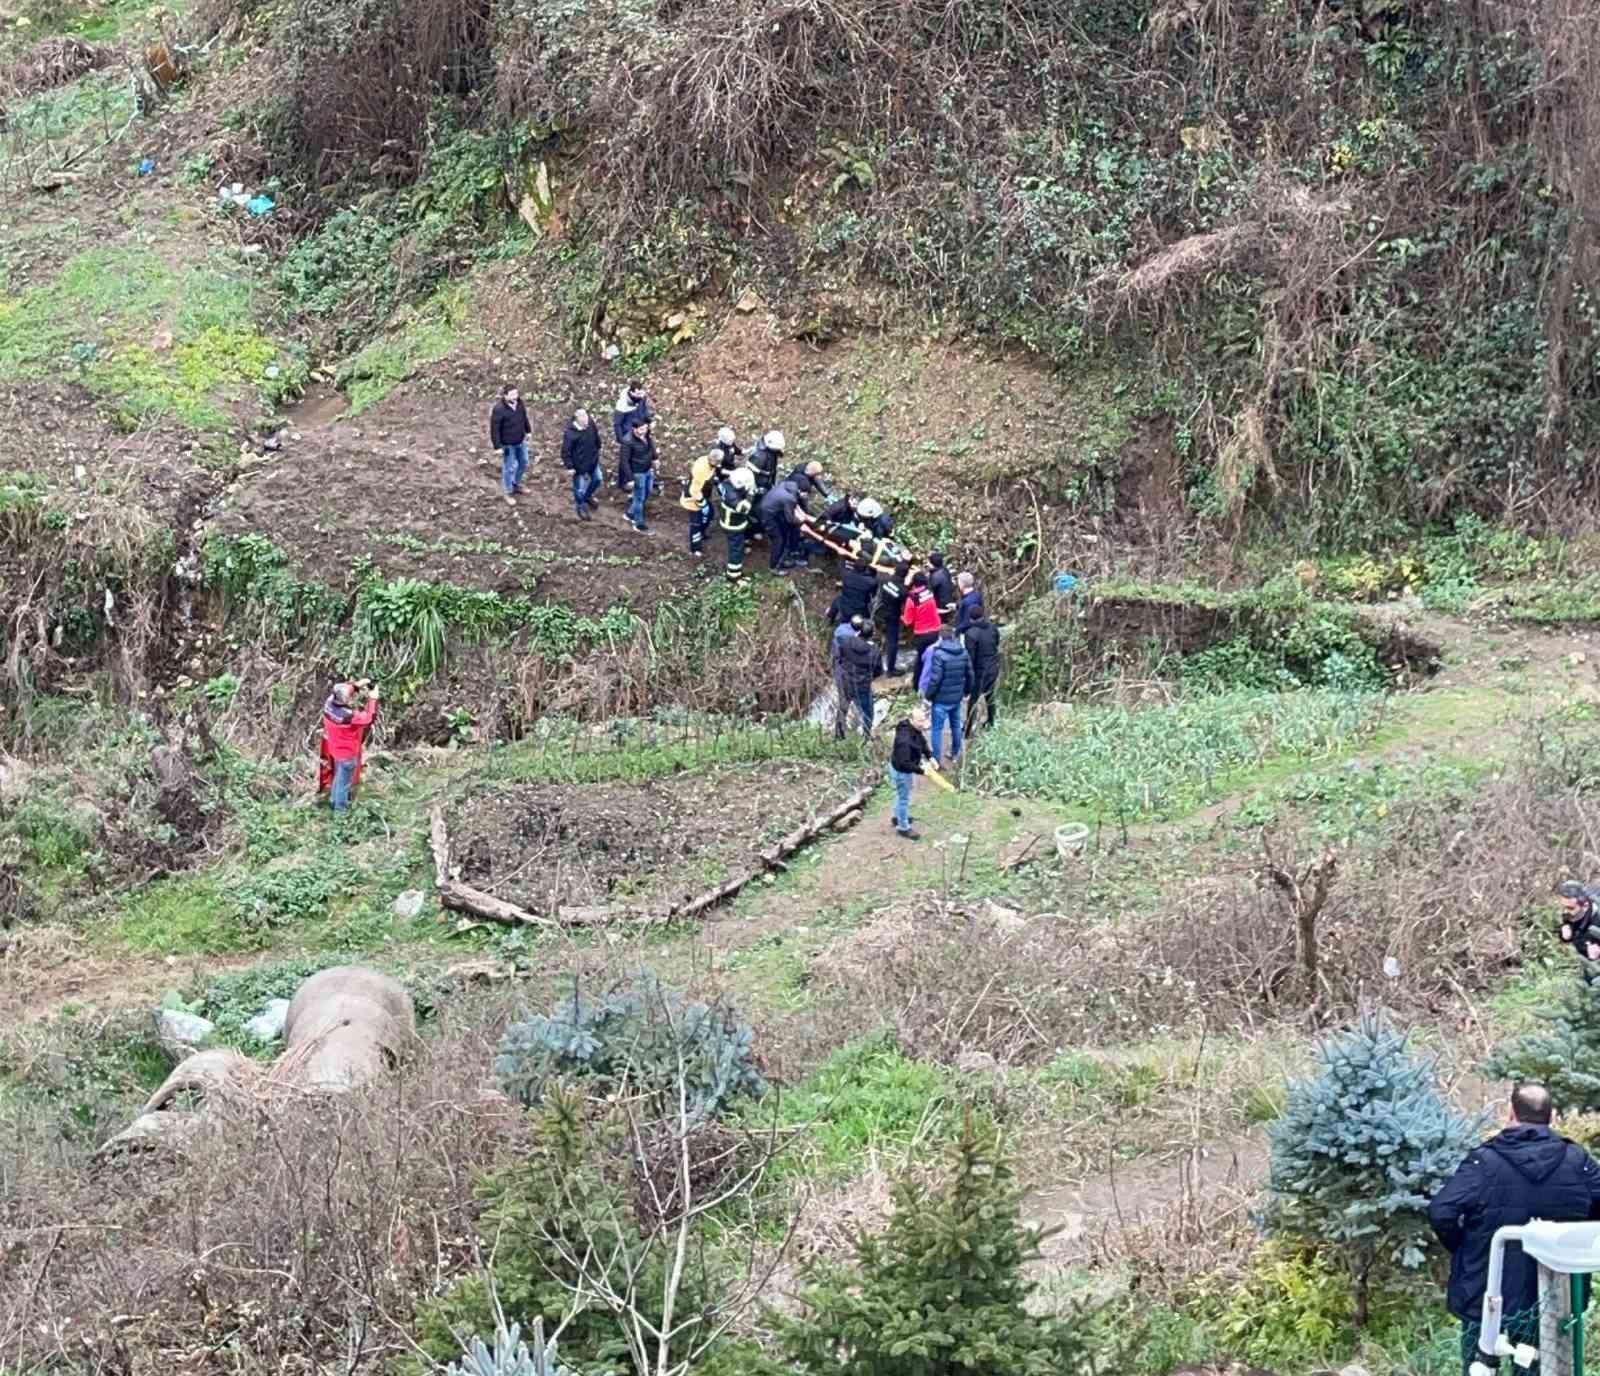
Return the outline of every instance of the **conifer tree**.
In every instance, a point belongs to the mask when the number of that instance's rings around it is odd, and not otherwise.
[[[1529,1033],[1495,1050],[1485,1068],[1486,1075],[1510,1082],[1533,1082],[1546,1086],[1560,1110],[1589,1112],[1600,1110],[1600,977],[1593,982],[1581,978],[1573,981],[1563,992],[1556,1009],[1547,1015],[1548,1029]],[[1596,971],[1596,967],[1585,963],[1585,972]]]
[[[949,1170],[943,1189],[931,1192],[906,1178],[894,1188],[894,1214],[883,1233],[860,1236],[854,1266],[822,1261],[811,1268],[802,1298],[808,1315],[776,1320],[789,1362],[803,1372],[840,1376],[967,1376],[977,1372],[1021,1376],[1071,1376],[1096,1370],[1087,1344],[1064,1320],[1030,1314],[1024,1305],[1035,1287],[1021,1269],[1035,1255],[1045,1231],[1019,1222],[1020,1195],[993,1124],[976,1122],[970,1112],[948,1154]]]
[[[1271,1129],[1270,1200],[1265,1219],[1270,1230],[1306,1241],[1335,1255],[1351,1276],[1356,1324],[1365,1324],[1370,1283],[1376,1270],[1391,1263],[1407,1269],[1421,1267],[1432,1238],[1426,1219],[1427,1201],[1451,1175],[1475,1139],[1474,1125],[1449,1107],[1436,1087],[1432,1063],[1411,1056],[1406,1037],[1369,1013],[1351,1030],[1319,1045],[1320,1073],[1290,1085],[1284,1112]]]

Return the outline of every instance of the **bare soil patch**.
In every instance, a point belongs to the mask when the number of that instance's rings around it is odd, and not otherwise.
[[[580,905],[647,899],[668,902],[691,898],[749,864],[758,850],[804,820],[851,783],[846,772],[809,762],[731,767],[648,782],[587,785],[474,785],[455,803],[448,818],[452,854],[466,882],[532,911],[549,911],[562,904]]]

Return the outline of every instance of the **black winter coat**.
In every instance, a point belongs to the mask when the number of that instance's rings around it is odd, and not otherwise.
[[[627,481],[631,482],[635,476],[653,470],[657,454],[653,437],[640,438],[631,434],[622,443],[620,449],[620,468]]]
[[[757,443],[749,454],[748,463],[757,476],[757,492],[764,492],[775,484],[778,464],[781,459],[781,452],[768,449],[763,441]]]
[[[872,642],[857,633],[844,638],[838,647],[845,689],[857,695],[864,689],[870,690],[878,664],[878,652]]]
[[[1600,1216],[1600,1169],[1582,1148],[1542,1126],[1512,1125],[1469,1154],[1427,1208],[1430,1224],[1452,1257],[1446,1303],[1455,1316],[1473,1323],[1480,1319],[1491,1239],[1498,1227],[1523,1224],[1535,1217],[1556,1221],[1584,1221]],[[1502,1282],[1503,1312],[1508,1317],[1536,1307],[1538,1300],[1537,1269],[1516,1244],[1507,1244]]]
[[[981,614],[967,628],[964,641],[971,663],[978,691],[985,691],[997,682],[999,673],[999,628]]]
[[[514,407],[504,400],[498,401],[491,412],[490,425],[491,446],[495,448],[505,448],[523,443],[529,434],[531,427],[524,403],[519,399]]]
[[[907,595],[907,587],[892,575],[880,585],[875,610],[875,619],[878,625],[886,628],[891,625],[898,625],[901,619],[903,606]]]
[[[877,578],[873,573],[862,571],[848,565],[842,576],[842,584],[839,599],[843,620],[848,620],[851,615],[860,615],[864,618],[870,618],[873,604],[878,590]]]
[[[952,577],[947,568],[939,567],[931,570],[928,577],[928,586],[942,615],[946,615],[947,609],[953,608],[957,600],[955,585]]]
[[[891,766],[902,773],[924,773],[923,761],[931,758],[932,753],[925,735],[908,720],[902,720],[897,724],[891,754]]]
[[[599,463],[601,443],[598,428],[591,419],[589,426],[581,430],[570,420],[566,423],[561,446],[561,460],[563,467],[582,474],[591,473]]]
[[[932,662],[931,668],[925,666],[924,673],[928,687],[925,695],[931,703],[950,706],[963,702],[974,691],[975,679],[970,658],[959,641],[948,641],[941,639],[927,653]]]

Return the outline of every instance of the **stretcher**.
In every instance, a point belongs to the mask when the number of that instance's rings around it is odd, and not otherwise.
[[[802,539],[813,540],[842,558],[853,561],[865,560],[875,571],[891,574],[900,562],[911,562],[911,554],[905,547],[890,539],[879,537],[867,529],[852,522],[817,520],[804,521],[800,527]]]

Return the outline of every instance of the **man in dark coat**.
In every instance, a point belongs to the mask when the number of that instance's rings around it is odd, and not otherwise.
[[[1522,1084],[1512,1092],[1508,1127],[1470,1153],[1428,1207],[1429,1222],[1451,1256],[1447,1305],[1462,1324],[1463,1368],[1475,1359],[1491,1239],[1501,1226],[1525,1224],[1535,1217],[1553,1221],[1583,1221],[1600,1217],[1600,1169],[1582,1148],[1551,1131],[1552,1096],[1542,1085]],[[1501,1289],[1505,1334],[1514,1341],[1536,1342],[1539,1329],[1537,1267],[1514,1242],[1506,1246]]]
[[[846,566],[841,579],[841,589],[838,601],[842,620],[858,614],[867,622],[872,622],[872,611],[878,588],[877,577],[870,564],[864,561],[857,561]]]
[[[572,487],[577,519],[589,520],[598,505],[595,498],[603,483],[600,461],[601,441],[598,429],[585,408],[578,407],[565,426],[561,447],[561,463],[572,475]]]
[[[636,419],[631,435],[623,442],[618,468],[626,473],[626,482],[632,486],[632,496],[628,512],[628,520],[637,533],[649,534],[646,522],[646,505],[652,493],[655,479],[656,448],[649,422]]]
[[[613,409],[613,430],[620,454],[640,423],[653,424],[656,416],[647,391],[642,381],[635,380],[628,383],[620,392]],[[625,478],[620,460],[615,484],[620,488],[626,488],[631,480]]]
[[[957,599],[954,580],[945,566],[942,552],[934,551],[929,554],[928,588],[933,593],[935,602],[942,620],[949,621],[954,615]]]
[[[1595,893],[1577,881],[1563,881],[1557,891],[1564,909],[1559,929],[1560,940],[1571,946],[1581,959],[1591,963],[1580,967],[1587,982],[1593,982],[1600,973],[1600,966],[1592,963],[1600,960],[1600,918],[1595,909]]]
[[[526,409],[517,388],[509,386],[503,388],[499,399],[491,412],[490,429],[491,445],[502,454],[502,488],[506,501],[514,504],[515,495],[520,494],[528,463],[527,440],[531,427]]]
[[[783,462],[785,438],[781,431],[773,430],[766,433],[750,452],[748,462],[756,477],[756,491],[758,498],[765,496],[776,483],[778,466]]]
[[[796,480],[787,479],[776,484],[761,500],[757,509],[760,522],[770,546],[769,569],[779,576],[786,576],[799,546],[799,525],[805,515],[801,499],[805,477]]]
[[[917,691],[931,706],[931,744],[935,760],[943,758],[940,748],[944,725],[949,723],[951,740],[950,759],[959,761],[962,745],[962,705],[973,692],[975,682],[970,657],[952,626],[941,627],[939,640],[925,656]]]
[[[927,771],[940,772],[937,760],[933,758],[925,733],[928,726],[928,717],[925,710],[920,707],[896,725],[888,772],[895,791],[895,800],[892,817],[894,827],[899,835],[908,840],[920,840],[920,834],[913,829],[909,808],[914,777]]]
[[[968,571],[962,571],[957,577],[958,601],[955,614],[955,628],[958,634],[964,636],[974,617],[984,609],[983,593],[976,585],[974,575]]]
[[[985,727],[992,727],[996,719],[995,696],[1000,669],[999,644],[999,629],[988,617],[980,603],[966,630],[963,640],[972,664],[974,687],[968,699],[966,733],[969,740],[976,728],[978,702],[981,697],[987,708]]]
[[[902,612],[909,589],[910,564],[902,560],[880,587],[875,606],[875,618],[884,640],[883,655],[880,674],[893,674],[896,669]]]

